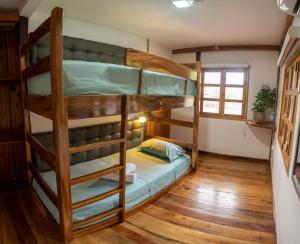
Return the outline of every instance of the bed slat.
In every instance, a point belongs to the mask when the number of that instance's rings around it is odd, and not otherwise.
[[[120,114],[121,101],[122,95],[98,96],[86,96],[71,96],[65,97],[65,101],[67,102],[68,106],[68,111],[69,119],[80,119],[98,117],[105,116],[116,115]]]
[[[99,148],[112,145],[121,143],[125,142],[125,139],[123,138],[119,139],[116,139],[104,141],[100,141],[95,143],[86,144],[81,146],[73,147],[69,148],[69,154],[71,154],[88,151],[90,150]]]
[[[24,80],[25,80],[33,76],[46,72],[50,70],[50,56],[46,56],[35,63],[29,66],[23,71],[22,76]]]
[[[52,119],[53,117],[52,104],[52,100],[51,96],[25,96],[24,99],[24,105],[25,109],[26,109],[33,112],[37,114],[45,117],[49,119]]]
[[[21,45],[21,53],[22,55],[29,51],[38,41],[50,31],[50,18],[48,18],[32,33],[23,45]]]
[[[82,207],[93,203],[104,199],[121,192],[123,191],[123,189],[118,187],[119,188],[114,189],[99,195],[89,198],[79,202],[72,204],[72,208],[75,209],[80,208]]]
[[[68,109],[69,119],[80,119],[98,117],[116,115],[122,114],[120,107],[122,95],[100,95],[98,96],[69,96],[64,98],[68,103]],[[128,113],[148,112],[152,111],[163,110],[186,107],[194,107],[194,96],[168,96],[146,95],[127,95],[128,105]]]
[[[97,231],[117,223],[119,223],[119,216],[116,216],[100,223],[97,223],[87,227],[81,228],[83,229],[76,230],[73,232],[73,236],[76,237],[77,237],[93,232]]]
[[[176,108],[188,107],[192,107],[194,104],[194,96],[167,96],[147,95],[132,95],[128,96],[129,113],[146,112],[148,112],[160,110],[166,110]]]
[[[79,184],[79,183],[90,180],[97,178],[101,178],[100,177],[108,174],[115,171],[119,171],[123,169],[123,166],[118,165],[102,170],[92,173],[75,178],[71,179],[70,182],[71,185]]]
[[[84,220],[76,222],[75,224],[74,222],[74,227],[77,228],[78,228],[83,225],[88,224],[92,222],[94,222],[110,215],[122,211],[122,208],[118,207],[112,209],[96,215],[90,217]]]
[[[29,168],[34,178],[38,183],[39,185],[43,190],[47,196],[52,202],[56,207],[59,207],[58,198],[57,194],[54,192],[42,177],[36,168],[32,165],[30,165]]]
[[[53,153],[52,153],[41,143],[33,136],[29,134],[27,134],[27,139],[30,144],[33,148],[39,155],[52,169],[55,169],[55,159]]]

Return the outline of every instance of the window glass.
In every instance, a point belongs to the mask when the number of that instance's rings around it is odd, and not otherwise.
[[[210,113],[219,113],[219,102],[217,101],[210,101],[204,100],[203,103],[203,112]]]
[[[228,115],[242,115],[242,103],[226,102],[225,101],[224,113]]]
[[[239,88],[233,87],[226,87],[225,90],[225,99],[226,99],[242,100],[243,98],[243,88],[237,87]]]
[[[221,73],[219,72],[205,72],[204,75],[204,84],[220,84],[221,82]]]
[[[226,72],[226,84],[233,85],[243,85],[244,83],[244,72]]]
[[[204,94],[203,92],[204,98],[211,98],[218,99],[220,96],[220,87],[211,87],[205,86],[204,89]]]

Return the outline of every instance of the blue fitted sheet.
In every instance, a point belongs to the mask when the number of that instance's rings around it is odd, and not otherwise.
[[[142,202],[151,196],[165,188],[185,173],[190,167],[190,158],[186,155],[181,156],[172,162],[168,162],[162,159],[140,152],[136,147],[127,151],[127,162],[131,162],[135,164],[137,169],[137,181],[134,183],[126,183],[126,210],[127,210]],[[118,186],[118,182],[109,181],[109,180],[96,179],[72,186],[72,202],[74,203],[100,194],[110,190]],[[74,165],[71,166],[71,178],[77,177],[109,167],[119,162],[119,154],[117,153],[112,155],[98,159]],[[117,207],[119,203],[119,198],[117,194],[106,199],[80,208],[73,211],[73,220],[74,222],[82,220],[94,215],[108,210]],[[33,180],[33,187],[36,191],[39,197],[53,215],[57,222],[59,222],[59,213],[57,208],[51,202],[35,180]],[[55,171],[49,171],[41,174],[42,176],[52,189],[56,192]]]
[[[78,95],[97,95],[124,94],[133,95],[138,93],[139,75],[140,70],[139,69],[122,65],[109,64],[105,63],[70,60],[63,60],[63,67],[64,91],[65,96]],[[177,76],[170,75],[144,70],[144,75],[142,83],[142,95],[165,95],[180,96],[184,95],[185,85],[185,79]],[[28,95],[51,95],[51,90],[50,73],[46,72],[28,79]],[[195,95],[194,81],[189,81],[188,95]]]

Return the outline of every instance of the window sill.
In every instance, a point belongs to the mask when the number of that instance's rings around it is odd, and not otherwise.
[[[247,119],[243,116],[227,115],[211,114],[204,113],[200,113],[200,117],[207,118],[219,119],[228,120],[247,121],[245,120]]]

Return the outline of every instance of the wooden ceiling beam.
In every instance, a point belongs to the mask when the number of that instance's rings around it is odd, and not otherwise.
[[[280,49],[282,48],[284,41],[290,26],[291,26],[293,22],[295,17],[291,15],[287,15],[286,20],[286,22],[284,30],[282,34],[280,45]]]
[[[20,17],[18,13],[0,13],[0,23],[18,23],[20,21]]]
[[[274,45],[217,45],[215,46],[209,46],[195,47],[189,48],[177,49],[172,51],[173,54],[191,53],[198,52],[203,52],[222,51],[278,51],[280,50],[280,46]]]

